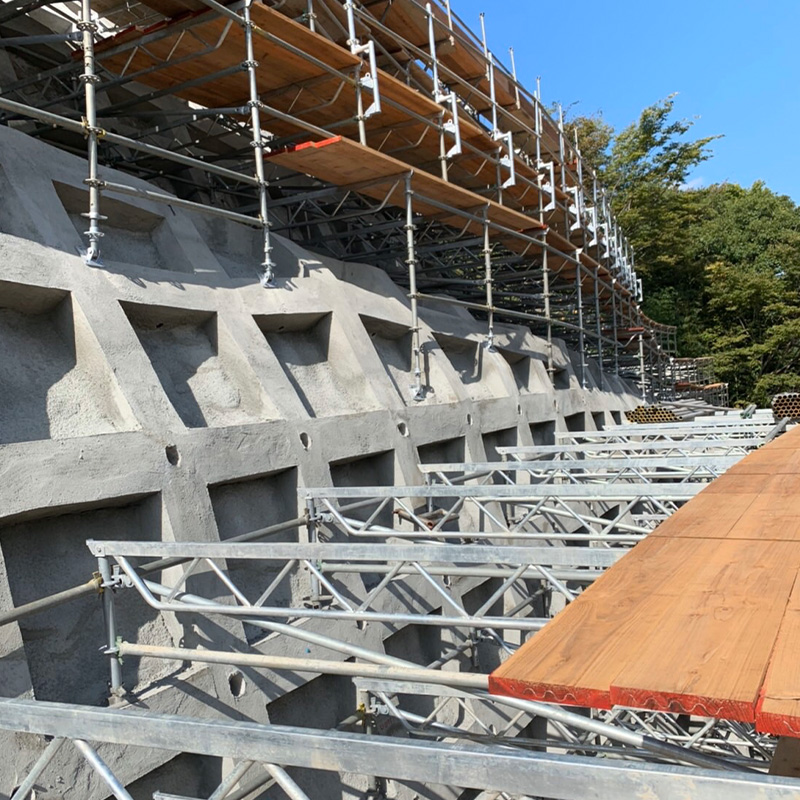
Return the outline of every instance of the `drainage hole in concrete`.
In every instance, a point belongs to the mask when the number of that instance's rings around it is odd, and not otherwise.
[[[409,437],[409,432],[408,427],[405,422],[398,422],[397,428],[402,437]]]
[[[243,696],[246,690],[246,685],[244,677],[241,672],[235,671],[228,676],[229,689],[234,698],[239,698]]]
[[[468,425],[472,425],[473,423],[473,419],[472,415],[468,413],[466,416],[466,420]]]
[[[176,466],[180,463],[180,455],[177,446],[173,445],[167,445],[165,449],[165,454],[168,461],[171,465]]]
[[[299,435],[300,440],[302,445],[305,450],[309,450],[311,445],[311,440],[309,435],[305,432],[301,432]]]

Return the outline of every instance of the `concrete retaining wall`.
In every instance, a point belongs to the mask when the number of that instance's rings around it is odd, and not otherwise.
[[[332,262],[277,238],[278,288],[266,290],[258,286],[258,232],[129,198],[105,201],[104,269],[90,268],[78,257],[83,226],[85,162],[0,126],[0,602],[4,609],[86,581],[96,568],[83,542],[89,537],[214,541],[298,516],[297,486],[420,483],[417,462],[495,458],[494,446],[551,441],[555,429],[592,427],[637,404],[632,388],[608,376],[603,391],[578,387],[569,353],[558,343],[555,388],[546,373],[544,343],[519,326],[498,326],[496,354],[483,349],[483,325],[443,304],[429,303],[421,311],[428,395],[422,403],[412,400],[408,301],[384,273],[370,267]],[[125,661],[125,685],[140,707],[190,714],[327,726],[353,711],[352,700],[333,679],[244,674],[242,683],[228,668],[196,669],[164,662],[154,667]],[[98,598],[90,597],[0,630],[0,694],[99,705],[107,698],[101,610]],[[120,632],[130,640],[189,646],[254,647],[261,652],[336,657],[277,636],[262,640],[237,622],[160,619],[132,595],[120,599]],[[151,753],[104,748],[102,754],[138,797],[150,797],[154,787],[200,796],[218,779],[222,765],[185,756]],[[90,800],[107,795],[68,748],[63,749],[36,797]],[[36,737],[1,736],[0,798],[7,798],[44,746]],[[340,621],[318,627],[381,651],[395,632],[380,624],[358,629]],[[439,633],[423,630],[406,637],[407,658],[421,657],[438,646]],[[258,580],[244,565],[231,565],[244,587]]]

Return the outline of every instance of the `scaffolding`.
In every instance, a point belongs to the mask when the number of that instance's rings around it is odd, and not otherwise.
[[[482,796],[582,798],[590,784],[604,797],[632,796],[641,791],[657,797],[735,798],[796,796],[796,781],[764,775],[774,757],[775,740],[740,722],[620,708],[579,713],[556,705],[488,694],[487,653],[511,654],[664,519],[775,432],[761,415],[753,419],[717,418],[665,425],[661,430],[622,425],[602,431],[574,431],[558,434],[565,455],[553,459],[553,445],[500,449],[507,461],[420,465],[422,485],[401,487],[299,488],[305,516],[221,542],[87,541],[98,567],[92,582],[4,613],[3,626],[94,591],[101,593],[106,641],[98,656],[109,661],[110,709],[23,700],[0,700],[0,728],[54,737],[13,797],[24,799],[65,744],[73,746],[117,799],[131,796],[97,749],[97,743],[154,748],[233,758],[233,767],[208,800],[244,798],[275,785],[297,800],[307,797],[286,769],[303,768],[361,775],[369,796],[385,796],[388,781],[417,782],[469,789]],[[137,712],[124,687],[128,658],[239,670],[231,674],[338,675],[354,681],[358,709],[331,731]],[[200,620],[239,619],[256,632],[232,651],[210,647],[169,647],[133,641],[117,613],[122,604],[143,602],[160,616]],[[353,632],[367,625],[433,626],[443,632],[440,656],[425,665],[374,650],[341,631],[313,622],[343,620]],[[302,643],[309,655],[290,655],[263,651],[262,644],[275,639]],[[242,563],[258,565],[259,584],[240,580]],[[200,800],[156,791],[155,800]],[[433,704],[421,715],[419,701],[426,698]],[[291,532],[293,541],[268,541]],[[180,671],[169,678],[180,685]],[[481,588],[479,601],[469,592]]]
[[[286,769],[313,769],[362,775],[367,795],[380,798],[389,780],[474,790],[475,796],[585,798],[588,785],[607,797],[635,796],[719,798],[797,797],[794,781],[766,775],[776,743],[743,723],[620,709],[575,713],[551,704],[490,696],[482,650],[495,660],[512,652],[708,483],[776,432],[762,417],[566,432],[554,444],[498,449],[503,461],[421,465],[419,486],[300,489],[305,515],[219,543],[90,541],[98,570],[85,583],[0,614],[2,626],[93,593],[102,597],[110,709],[0,699],[0,728],[53,738],[12,797],[24,800],[64,746],[74,748],[117,799],[131,796],[95,745],[151,748],[232,759],[234,767],[207,800],[239,800],[276,785],[294,800],[306,797]],[[467,310],[484,323],[484,344],[493,350],[502,322],[526,325],[543,340],[548,375],[557,382],[560,339],[577,354],[576,373],[581,386],[605,388],[614,376],[634,382],[647,402],[674,397],[675,330],[646,318],[633,253],[613,217],[610,201],[563,127],[514,73],[459,18],[448,2],[323,0],[218,3],[214,0],[152,0],[143,4],[85,0],[47,5],[47,12],[74,31],[3,38],[0,45],[28,69],[0,92],[4,123],[88,157],[85,264],[103,269],[104,197],[131,196],[225,219],[259,232],[261,256],[252,269],[269,291],[284,290],[273,255],[274,233],[336,258],[380,267],[408,292],[413,400],[429,393],[419,315],[442,302]],[[289,675],[341,675],[353,680],[360,702],[333,731],[136,712],[125,693],[126,657]],[[116,613],[121,603],[144,603],[160,617],[243,621],[251,633],[238,652],[131,642]],[[429,664],[412,663],[354,642],[366,625],[441,629],[443,651]],[[327,657],[272,655],[255,649],[267,636],[298,643]],[[42,0],[13,0],[0,8],[0,30],[42,6]],[[152,189],[108,179],[103,164],[150,182]],[[237,564],[258,564],[259,586],[239,580]],[[433,699],[433,711],[419,714],[419,698]],[[336,621],[349,635],[319,632]],[[156,791],[155,800],[196,800]]]
[[[510,69],[487,46],[483,18],[481,37],[474,34],[448,3],[283,0],[270,5],[252,0],[223,5],[215,0],[150,0],[142,6],[83,0],[47,7],[63,27],[66,18],[75,32],[4,40],[7,51],[39,72],[2,87],[0,106],[7,123],[73,151],[88,153],[87,264],[102,268],[103,196],[126,195],[220,217],[262,231],[262,261],[256,268],[264,287],[277,287],[270,234],[277,233],[334,258],[379,266],[408,291],[415,381],[411,395],[419,401],[429,390],[423,368],[425,343],[419,337],[419,307],[444,302],[463,308],[485,323],[485,345],[493,349],[497,323],[524,324],[543,339],[550,377],[556,380],[555,338],[577,353],[576,373],[581,386],[602,388],[612,374],[634,382],[647,402],[674,397],[671,362],[676,350],[675,329],[649,320],[641,310],[642,291],[632,250],[612,214],[610,200],[565,129],[561,111],[553,118],[542,103],[540,85],[532,93],[516,79],[512,50]],[[102,177],[100,162],[157,184],[152,190]],[[31,9],[14,1],[0,16],[0,30]]]
[[[709,357],[701,358],[676,358],[672,360],[671,366],[675,384],[675,398],[679,400],[688,400],[695,399],[704,401],[710,405],[724,407],[729,404],[728,384],[719,381],[715,373],[713,359]]]

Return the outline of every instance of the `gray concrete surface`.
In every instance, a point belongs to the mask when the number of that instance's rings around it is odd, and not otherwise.
[[[520,326],[497,326],[497,353],[482,348],[484,330],[469,314],[429,300],[421,308],[426,383],[431,389],[422,403],[413,401],[408,301],[383,272],[364,266],[332,262],[276,238],[277,287],[266,291],[258,283],[258,232],[130,198],[105,203],[104,269],[87,267],[80,259],[85,161],[0,126],[0,604],[4,609],[87,580],[95,569],[83,541],[89,537],[216,541],[297,515],[297,486],[419,483],[418,461],[494,458],[496,446],[551,441],[555,429],[591,427],[638,403],[632,387],[606,375],[605,390],[580,388],[564,344],[556,341],[556,387],[546,374],[544,343]],[[352,699],[326,679],[259,673],[231,679],[232,669],[124,663],[125,686],[140,707],[187,714],[326,725],[353,711]],[[0,630],[0,694],[102,704],[107,694],[99,600],[89,597],[55,611]],[[208,644],[311,657],[337,656],[278,636],[261,637],[236,621],[160,620],[131,595],[120,599],[120,633],[131,640],[190,646]],[[100,751],[138,798],[150,797],[155,787],[199,795],[211,788],[225,766],[184,756],[103,747]],[[67,747],[50,768],[36,799],[98,800],[107,794]],[[35,737],[4,735],[0,741],[0,798],[7,798],[45,745]],[[326,622],[318,628],[380,651],[399,635],[387,626]],[[432,646],[422,634],[406,635],[404,656],[421,659]],[[245,585],[263,578],[244,565],[230,564]],[[421,592],[420,608],[435,608],[435,600]],[[364,789],[354,777],[350,792]]]

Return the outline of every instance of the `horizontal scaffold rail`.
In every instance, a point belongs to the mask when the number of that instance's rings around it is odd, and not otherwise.
[[[735,454],[744,455],[764,444],[764,438],[746,438],[744,439],[720,439],[713,441],[704,440],[637,442],[631,441],[576,444],[514,446],[497,447],[497,452],[502,456],[510,456],[518,460],[525,460],[532,457],[550,454],[555,457],[572,458],[583,455],[590,457],[595,455],[607,457],[617,454],[621,456],[630,454],[687,455],[701,453],[706,456],[728,457]]]
[[[92,541],[86,542],[92,554],[98,558],[100,574],[109,574],[107,559],[112,556],[123,572],[105,586],[133,586],[149,606],[161,612],[190,612],[238,617],[250,620],[282,618],[295,619],[319,618],[486,629],[540,630],[548,619],[519,615],[534,602],[539,590],[525,581],[545,582],[571,602],[575,595],[551,567],[579,568],[596,571],[583,577],[592,579],[620,558],[624,550],[580,547],[517,547],[484,545],[292,543],[184,543]],[[450,578],[457,576],[481,579],[498,578],[503,583],[477,611],[467,612],[460,591],[451,590]],[[143,579],[129,558],[186,558],[190,564],[166,585]],[[235,572],[219,563],[228,559],[263,562],[264,583],[255,591],[238,586]],[[423,591],[403,600],[392,591],[394,581],[406,583],[414,577],[431,596],[422,602]],[[308,588],[304,603],[278,603],[281,594],[303,580]],[[203,584],[210,596],[186,595],[187,582],[202,571],[212,580]],[[518,611],[500,617],[489,615],[495,603],[509,593]],[[384,577],[369,591],[359,576],[366,571]],[[442,614],[428,613],[440,605]]]
[[[523,796],[557,796],[565,800],[585,800],[587,785],[599,786],[608,797],[632,797],[644,790],[664,800],[690,796],[695,800],[750,800],[762,793],[774,800],[796,800],[797,790],[795,780],[762,775],[704,770],[660,764],[648,764],[517,751],[503,747],[465,748],[460,744],[437,743],[226,720],[199,719],[134,710],[118,710],[40,701],[1,699],[0,704],[0,729],[81,741],[87,736],[99,743],[175,751],[177,742],[183,752],[318,770],[361,775],[377,775],[398,780],[497,791]]]
[[[302,488],[297,491],[302,499],[409,498],[461,498],[490,501],[515,500],[519,501],[555,497],[576,501],[595,501],[622,502],[634,499],[657,499],[667,501],[686,501],[695,495],[702,487],[687,485],[654,486],[635,484],[623,484],[587,486],[537,484],[510,485],[447,486],[443,485],[388,487],[346,487]]]
[[[608,567],[617,561],[619,554],[612,550],[577,547],[525,547],[478,545],[451,545],[331,543],[288,543],[170,542],[139,542],[104,540],[88,540],[87,545],[94,556],[137,558],[141,557],[195,559],[225,559],[232,558],[244,560],[285,561],[293,559],[330,563],[393,561],[428,563],[479,564],[499,564],[520,563],[593,567]]]

